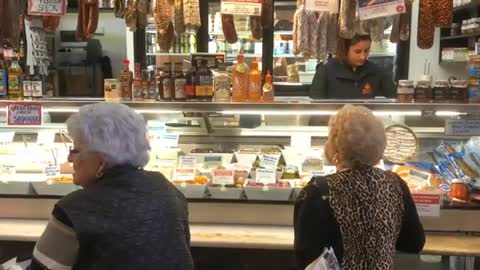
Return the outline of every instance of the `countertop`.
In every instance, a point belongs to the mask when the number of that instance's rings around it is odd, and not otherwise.
[[[239,248],[252,249],[262,249],[289,250],[293,249],[293,228],[289,226],[275,226],[241,225],[201,224],[190,224],[191,236],[191,245],[195,247]],[[422,254],[439,255],[480,256],[480,236],[470,236],[455,234],[443,234],[427,233],[427,241]],[[0,241],[20,241],[33,242],[37,240],[43,231],[47,223],[47,220],[7,219],[0,219]]]

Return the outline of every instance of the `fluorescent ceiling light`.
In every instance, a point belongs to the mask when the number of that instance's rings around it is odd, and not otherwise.
[[[419,111],[373,111],[373,114],[377,116],[421,116],[423,112]]]
[[[458,116],[465,115],[468,113],[464,113],[452,111],[438,111],[434,113],[436,114],[434,115],[439,116]]]
[[[329,110],[315,111],[293,111],[289,110],[277,111],[250,110],[249,110],[238,110],[234,111],[222,111],[218,113],[224,114],[228,114],[251,115],[281,115],[286,116],[307,115],[319,115],[330,116],[336,114],[336,111]],[[373,114],[377,116],[420,116],[422,115],[421,111],[373,111]]]

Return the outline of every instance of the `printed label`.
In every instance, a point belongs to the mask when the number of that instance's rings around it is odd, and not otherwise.
[[[196,157],[194,156],[181,156],[179,162],[179,168],[195,168],[196,164]]]
[[[174,179],[177,181],[189,181],[194,180],[195,174],[195,170],[193,169],[176,169],[175,171],[175,175]]]
[[[23,85],[23,93],[24,97],[32,97],[33,91],[33,82],[28,80],[24,80]]]
[[[162,84],[163,88],[162,86],[163,97],[164,99],[168,99],[172,98],[172,94],[171,87],[172,87],[171,83],[171,79],[165,78],[164,80],[163,78]]]
[[[233,185],[234,183],[234,172],[231,170],[214,170],[213,173],[212,183],[214,184],[227,185]]]
[[[184,98],[186,98],[186,93],[185,89],[186,83],[186,79],[180,79],[180,78],[175,80],[175,98],[179,99]]]
[[[274,169],[262,169],[258,168],[257,170],[256,168],[255,181],[257,183],[262,183],[266,185],[269,184],[275,184],[276,182],[276,170]]]
[[[186,85],[185,87],[185,91],[187,96],[194,96],[195,94],[195,86],[191,85]]]
[[[31,96],[36,97],[42,97],[43,95],[42,88],[43,90],[43,82],[41,81],[31,81]],[[24,86],[25,88],[25,85]]]
[[[142,100],[143,98],[142,88],[141,84],[137,82],[136,84],[135,82],[132,89],[133,95],[134,100]]]
[[[439,194],[428,194],[416,193],[412,193],[412,197],[415,203],[419,216],[439,217],[440,215],[440,209],[441,195]]]

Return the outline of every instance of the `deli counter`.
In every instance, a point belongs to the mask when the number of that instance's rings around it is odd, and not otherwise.
[[[480,105],[470,104],[399,104],[389,100],[351,101],[326,100],[314,101],[304,97],[284,97],[271,104],[245,103],[125,102],[144,116],[147,123],[152,147],[150,161],[145,169],[162,172],[189,200],[189,216],[192,227],[192,246],[204,246],[273,249],[293,249],[293,204],[302,187],[315,175],[325,175],[335,172],[335,167],[328,163],[323,153],[323,146],[328,135],[328,118],[347,103],[366,106],[384,121],[387,135],[387,147],[384,158],[378,166],[396,172],[406,180],[417,202],[423,225],[428,233],[425,254],[480,256],[480,199],[480,165],[477,158],[480,153],[480,140],[475,137],[478,132]],[[65,120],[82,105],[104,101],[103,99],[54,99],[42,100],[43,124],[39,126],[11,126],[3,119],[0,130],[0,241],[35,241],[42,231],[57,199],[79,188],[72,183],[72,166],[66,161],[71,141],[66,132]],[[0,108],[6,108],[10,101],[0,101]],[[6,118],[6,109],[2,109],[0,115]]]

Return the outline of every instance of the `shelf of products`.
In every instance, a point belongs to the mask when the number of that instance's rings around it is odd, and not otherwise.
[[[473,34],[458,35],[452,36],[444,36],[439,39],[444,40],[462,39],[466,39],[474,37],[476,37],[480,36],[480,33],[475,33]]]

